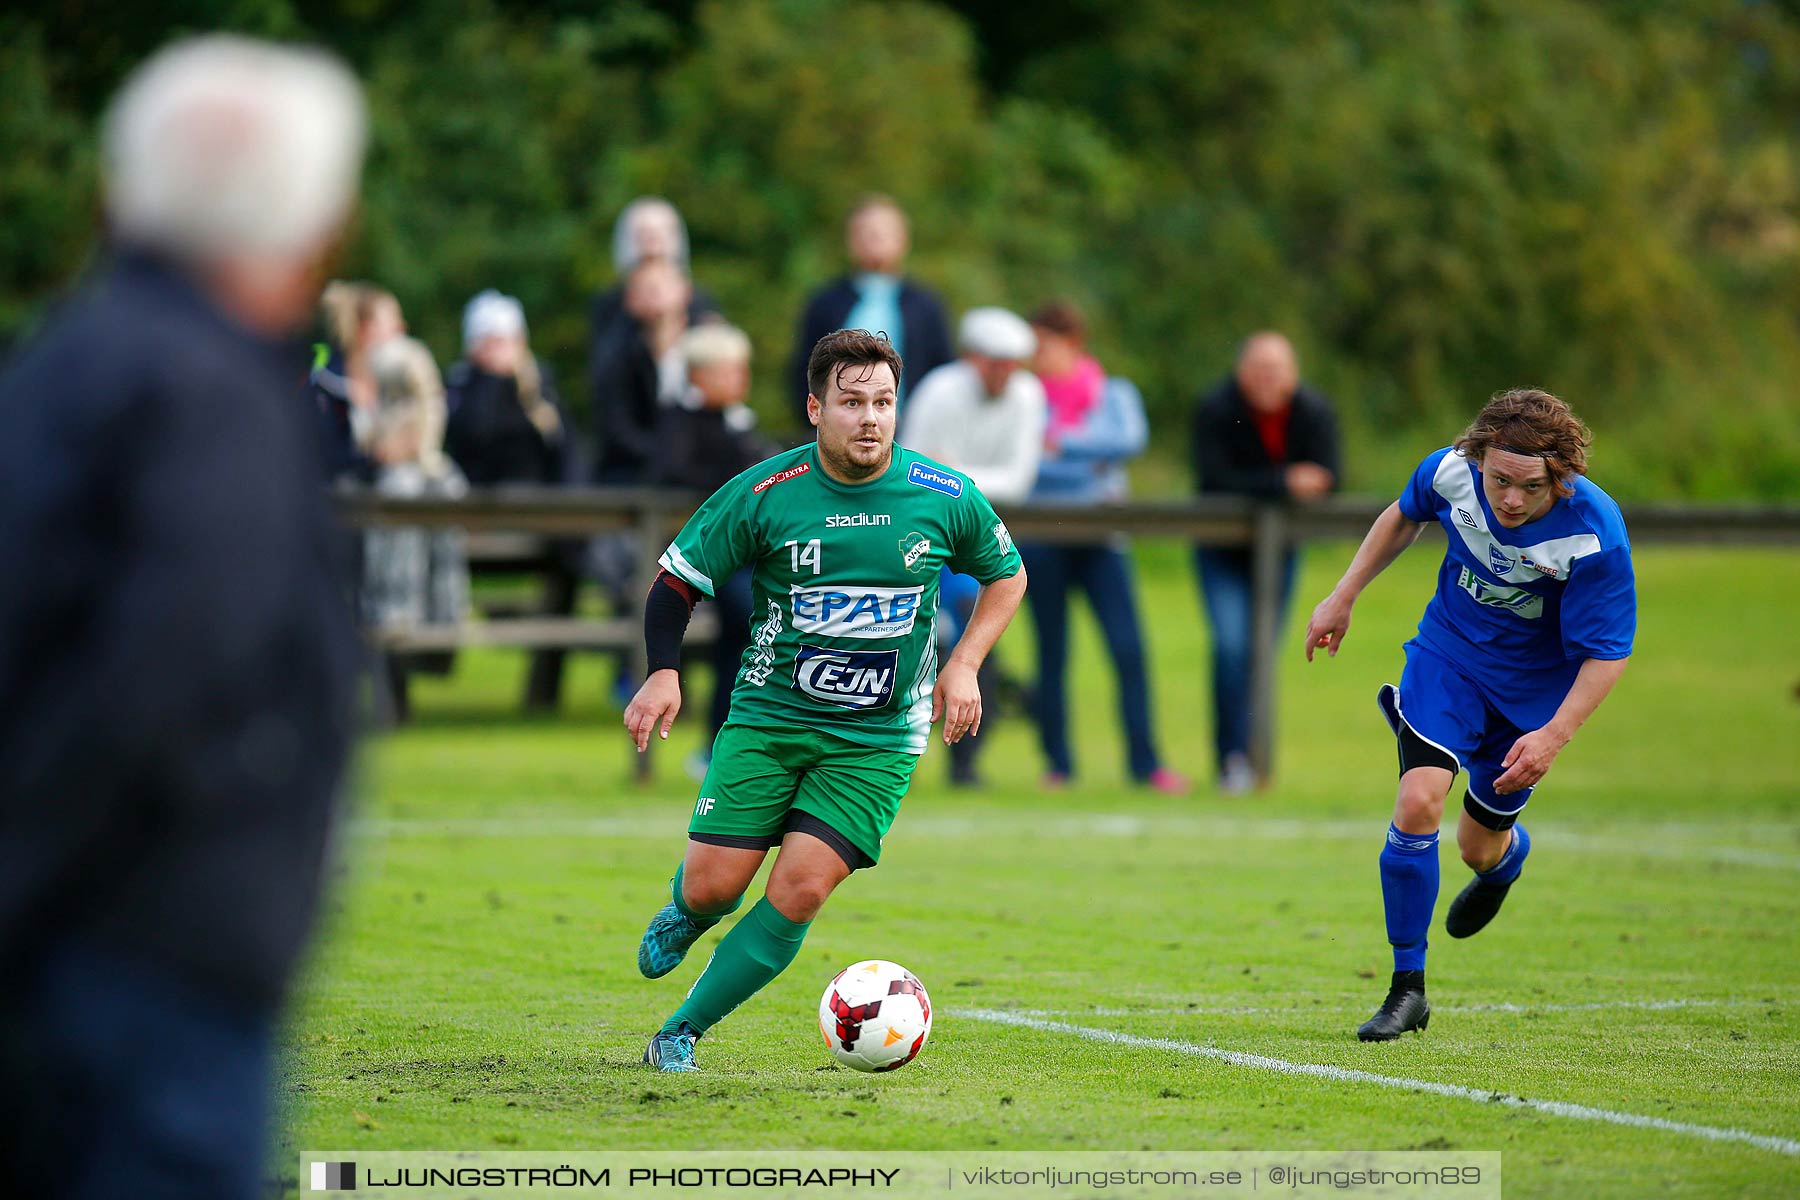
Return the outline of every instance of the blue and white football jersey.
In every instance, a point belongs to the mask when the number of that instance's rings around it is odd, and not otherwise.
[[[1448,534],[1448,550],[1439,572],[1437,589],[1419,624],[1416,641],[1464,668],[1499,711],[1523,730],[1539,728],[1553,716],[1586,658],[1619,659],[1631,654],[1636,624],[1635,585],[1628,538],[1618,506],[1599,486],[1577,476],[1572,497],[1557,499],[1542,516],[1515,529],[1501,526],[1486,502],[1477,465],[1452,447],[1425,457],[1399,498],[1400,511],[1413,522],[1440,521]]]

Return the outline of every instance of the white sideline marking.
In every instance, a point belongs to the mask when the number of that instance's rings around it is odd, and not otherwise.
[[[1182,837],[1186,838],[1380,842],[1381,820],[1346,819],[1324,820],[1277,819],[1111,814],[1032,819],[1030,833],[1053,838]],[[580,837],[655,838],[679,835],[685,816],[685,807],[677,817],[357,818],[347,823],[350,834],[368,837],[425,836],[498,838],[509,837]],[[1607,834],[1586,833],[1533,822],[1535,838],[1547,850],[1602,854],[1625,861],[1634,858],[1712,862],[1800,872],[1800,854],[1707,843],[1694,835],[1702,830],[1690,824],[1673,823],[1632,828],[1629,844]],[[1019,816],[997,814],[990,816],[931,815],[906,818],[898,824],[899,835],[937,838],[1005,835],[1016,838],[1022,832]],[[1800,828],[1773,824],[1740,826],[1739,832],[1751,839],[1797,838]]]
[[[1764,1001],[1740,1000],[1673,999],[1638,1001],[1625,1000],[1579,1003],[1507,1003],[1460,1005],[1433,1005],[1433,1012],[1527,1014],[1622,1010],[1661,1011],[1694,1008],[1751,1008],[1771,1006]],[[1281,1007],[1207,1006],[1147,1007],[1096,1006],[1080,1009],[1027,1009],[1007,1010],[1036,1017],[1098,1016],[1262,1015],[1269,1016],[1299,1016],[1321,1013],[1349,1013],[1366,1011],[1366,1005],[1334,1006],[1321,1005]]]
[[[1563,1117],[1679,1133],[1721,1142],[1737,1142],[1787,1155],[1800,1156],[1800,1140],[1597,1108],[1568,1102],[1533,1099],[1461,1086],[1385,1075],[1322,1064],[1307,1064],[1169,1039],[1145,1037],[1110,1030],[1039,1019],[1003,1010],[957,1010],[955,1015],[977,1020],[1076,1036],[1087,1040],[1150,1049],[1156,1049],[1294,1076],[1307,1076],[1339,1082],[1363,1083],[1536,1111]]]

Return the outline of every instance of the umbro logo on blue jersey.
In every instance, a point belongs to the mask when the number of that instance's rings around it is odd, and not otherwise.
[[[1498,575],[1503,576],[1510,572],[1516,564],[1516,560],[1509,558],[1502,553],[1497,545],[1489,545],[1489,552],[1490,568]]]
[[[1456,514],[1459,521],[1468,528],[1475,529],[1479,528],[1478,523],[1469,511],[1459,507],[1456,510]]]
[[[910,483],[953,497],[959,497],[963,488],[963,481],[956,476],[915,461],[909,468],[907,479]]]

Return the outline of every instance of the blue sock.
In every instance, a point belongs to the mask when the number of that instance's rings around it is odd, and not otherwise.
[[[1517,878],[1530,851],[1531,842],[1526,829],[1522,824],[1515,824],[1512,828],[1513,836],[1508,848],[1499,861],[1487,871],[1477,872],[1477,876],[1483,884],[1508,885]]]
[[[1388,939],[1394,948],[1394,971],[1424,971],[1427,937],[1439,886],[1438,833],[1406,834],[1391,824],[1379,860]]]

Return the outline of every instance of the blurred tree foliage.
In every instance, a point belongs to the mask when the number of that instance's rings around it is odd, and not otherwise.
[[[780,370],[805,293],[842,269],[841,218],[859,193],[889,191],[913,214],[915,272],[961,306],[1071,295],[1089,307],[1102,359],[1139,379],[1160,423],[1180,430],[1196,390],[1226,370],[1236,342],[1261,326],[1291,331],[1311,377],[1338,398],[1350,419],[1354,487],[1389,491],[1411,456],[1447,440],[1481,398],[1504,385],[1539,383],[1571,398],[1600,433],[1595,474],[1621,495],[1800,496],[1800,11],[1791,0],[1665,0],[1597,5],[1566,0],[1277,0],[1261,6],[1176,0],[1038,0],[1026,19],[1016,4],[790,0],[684,3],[471,0],[206,0],[152,10],[67,0],[39,14],[0,16],[0,337],[18,337],[88,257],[96,224],[95,131],[107,97],[133,64],[174,34],[217,28],[331,44],[368,80],[374,124],[364,203],[344,270],[394,287],[415,329],[451,359],[463,301],[486,285],[518,293],[578,409],[585,393],[586,298],[611,282],[610,225],[625,201],[647,191],[670,196],[690,221],[696,277],[752,335],[759,354],[758,405],[773,426],[788,420]]]

